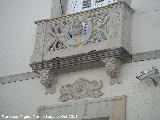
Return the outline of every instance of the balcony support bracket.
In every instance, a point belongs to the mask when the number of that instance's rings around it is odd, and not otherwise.
[[[44,70],[46,69],[40,71],[40,75],[41,81],[40,82],[46,89],[46,93],[44,94],[54,94],[56,91],[56,87],[55,86],[57,82],[56,75],[55,73],[51,72],[51,70]]]
[[[119,84],[121,83],[119,79],[118,78],[118,77],[120,73],[120,68],[123,63],[121,59],[113,57],[109,57],[111,58],[106,58],[101,60],[104,62],[105,66],[105,71],[108,76],[109,74],[110,80],[110,84],[112,85],[116,83]]]

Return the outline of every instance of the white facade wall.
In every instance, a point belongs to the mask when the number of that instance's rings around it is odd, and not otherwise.
[[[147,82],[148,80],[141,82],[135,78],[138,72],[139,73],[143,70],[151,67],[155,65],[156,66],[160,69],[160,59],[155,59],[157,60],[153,60],[142,62],[138,62],[126,64],[122,66],[121,72],[120,79],[122,83],[121,84],[109,85],[109,79],[107,75],[105,73],[104,68],[95,69],[76,72],[74,73],[59,75],[58,78],[58,82],[56,86],[57,91],[56,94],[52,95],[44,95],[45,91],[44,87],[40,84],[40,79],[34,79],[15,83],[11,83],[3,85],[1,83],[0,88],[0,93],[1,97],[0,102],[0,108],[4,109],[0,109],[0,113],[6,115],[22,114],[23,115],[35,115],[37,111],[37,107],[47,105],[53,105],[59,103],[58,99],[60,95],[59,90],[62,85],[72,83],[80,77],[85,78],[91,80],[101,80],[103,81],[103,85],[102,92],[105,94],[101,97],[103,98],[116,96],[127,95],[127,106],[126,115],[127,120],[158,120],[160,119],[160,115],[158,111],[160,110],[160,95],[159,90],[160,92],[160,87],[155,87],[152,82]]]
[[[31,69],[29,66],[30,57],[32,53],[34,47],[35,33],[36,33],[35,29],[36,25],[35,26],[34,21],[44,19],[50,18],[51,12],[51,0],[31,0],[27,1],[23,0],[16,0],[12,1],[8,0],[0,0],[0,14],[1,12],[0,21],[0,26],[4,29],[0,29],[0,54],[0,76],[5,76],[7,75],[19,73],[31,71]],[[155,50],[159,50],[160,27],[160,4],[159,0],[131,0],[131,6],[135,11],[132,21],[132,53],[139,53],[147,51]]]
[[[0,84],[0,115],[31,115],[35,115],[37,111],[37,107],[45,105],[51,105],[59,103],[58,98],[60,95],[59,90],[62,85],[72,83],[80,77],[85,78],[91,80],[103,80],[103,87],[102,91],[104,94],[102,98],[125,95],[127,95],[127,105],[126,116],[127,120],[160,120],[160,116],[159,112],[160,108],[160,87],[155,87],[152,82],[140,81],[136,79],[136,75],[142,71],[156,65],[160,71],[160,59],[146,61],[136,62],[125,64],[122,67],[120,76],[121,84],[109,85],[109,78],[106,74],[104,68],[92,69],[91,70],[79,71],[72,73],[68,74],[58,75],[58,82],[56,86],[57,92],[53,95],[44,95],[45,89],[40,83],[40,79],[38,78],[20,82],[5,84]],[[29,66],[29,60],[32,53],[34,41],[35,31],[35,26],[33,22],[35,20],[48,18],[50,17],[51,1],[41,0],[26,0],[28,1],[16,0],[12,1],[8,0],[0,0],[0,10],[1,14],[0,21],[1,30],[0,39],[0,76],[29,71],[31,70]],[[132,0],[131,6],[135,11],[132,22],[132,52],[137,53],[154,50],[160,49],[160,5],[160,0]],[[0,120],[2,119],[0,116]]]
[[[22,73],[26,72],[31,71],[31,69],[29,65],[30,59],[34,46],[34,42],[35,38],[36,30],[35,31],[36,26],[33,21],[36,21],[40,19],[49,18],[51,14],[51,0],[0,0],[0,51],[0,76],[6,76],[12,74]]]
[[[135,11],[135,12],[132,19],[132,52],[135,53],[140,53],[145,51],[158,50],[160,49],[160,39],[159,41],[160,35],[160,1],[158,0],[131,0],[131,6]]]

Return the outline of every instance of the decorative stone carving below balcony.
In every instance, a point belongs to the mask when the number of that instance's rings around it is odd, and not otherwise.
[[[41,84],[45,86],[46,90],[46,91],[45,95],[46,94],[50,93],[48,94],[53,94],[57,91],[56,90],[55,86],[57,82],[56,76],[53,72],[52,74],[50,70],[43,70],[41,71],[40,72]]]
[[[103,92],[102,94],[101,90],[103,86],[103,85],[102,81],[98,81],[100,82],[93,80],[94,81],[90,81],[88,80],[83,78],[79,78],[76,82],[71,85],[72,84],[69,84],[62,86],[60,90],[61,94],[59,100],[63,102],[68,101],[70,99],[80,99],[88,97],[97,98],[103,95]]]
[[[122,63],[121,59],[117,58],[110,57],[112,58],[106,58],[102,60],[104,62],[105,66],[105,70],[108,75],[109,75],[111,80],[110,81],[111,86],[112,85],[117,82],[119,85],[120,83],[120,82],[118,78],[118,77],[120,73],[120,66],[121,66],[123,62]]]

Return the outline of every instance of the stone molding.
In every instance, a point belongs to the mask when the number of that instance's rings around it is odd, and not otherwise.
[[[3,84],[15,82],[27,80],[38,78],[40,77],[40,75],[34,72],[25,72],[27,73],[23,73],[12,75],[1,77],[0,78],[0,83]],[[156,50],[147,52],[140,53],[136,53],[132,55],[132,60],[131,58],[130,62],[137,62],[149,60],[155,59],[159,59],[160,57],[160,50]]]
[[[83,99],[70,102],[65,103],[61,103],[53,105],[51,105],[41,106],[37,108],[37,115],[40,117],[39,120],[42,120],[43,116],[48,115],[55,117],[59,117],[62,115],[77,115],[79,120],[96,118],[100,118],[103,117],[108,118],[109,116],[109,120],[126,120],[126,106],[127,96],[123,95],[124,96],[117,96],[110,98],[92,99]]]
[[[0,83],[3,84],[15,82],[27,80],[38,78],[40,77],[39,74],[38,74],[34,72],[25,72],[27,73],[22,73],[8,76],[0,77]]]
[[[103,92],[102,94],[101,90],[103,86],[102,80],[98,81],[100,82],[93,80],[91,81],[83,78],[79,78],[79,79],[72,84],[73,85],[69,84],[68,84],[61,86],[60,93],[59,101],[64,102],[65,102],[71,99],[75,99],[75,100],[84,98],[89,97],[93,98],[97,98],[103,95]]]
[[[156,59],[160,58],[160,50],[155,50],[151,51],[145,52],[133,54],[132,57],[132,62],[136,62],[149,60]]]
[[[102,58],[103,59],[110,57],[118,58],[122,60],[125,63],[131,62],[131,55],[123,48],[118,48],[116,49],[102,50],[98,51],[94,50],[90,52],[76,55],[71,56],[67,57],[62,57],[60,58],[58,57],[51,60],[39,62],[31,64],[30,65],[35,72],[42,71],[40,70],[47,69],[51,69],[55,72],[58,72],[63,71],[63,68],[67,68],[68,70],[72,67],[73,68],[79,65],[83,66],[83,65],[91,63],[100,63],[99,66],[103,66]],[[85,67],[84,69],[86,69]]]

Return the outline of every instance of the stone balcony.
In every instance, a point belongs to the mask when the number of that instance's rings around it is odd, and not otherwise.
[[[51,19],[42,20],[35,22],[37,25],[37,32],[34,52],[31,58],[30,64],[33,70],[36,71],[44,69],[59,69],[68,67],[72,67],[76,65],[96,62],[108,57],[116,57],[120,58],[123,62],[129,62],[131,59],[131,44],[130,46],[131,38],[131,19],[133,11],[125,2],[119,2],[107,6],[78,13]]]
[[[118,3],[111,4],[107,6],[86,11],[81,12],[52,19],[41,20],[36,22],[37,26],[37,34],[35,44],[35,48],[31,60],[30,65],[34,71],[41,74],[41,79],[42,84],[46,87],[51,88],[51,83],[56,83],[55,76],[56,74],[60,74],[68,72],[71,72],[79,70],[89,69],[98,67],[105,66],[106,73],[110,76],[111,79],[115,79],[118,77],[120,65],[127,62],[130,62],[132,53],[131,50],[131,22],[133,10],[131,9],[129,5],[124,2],[116,2]],[[111,84],[115,84],[115,81],[111,80]]]

